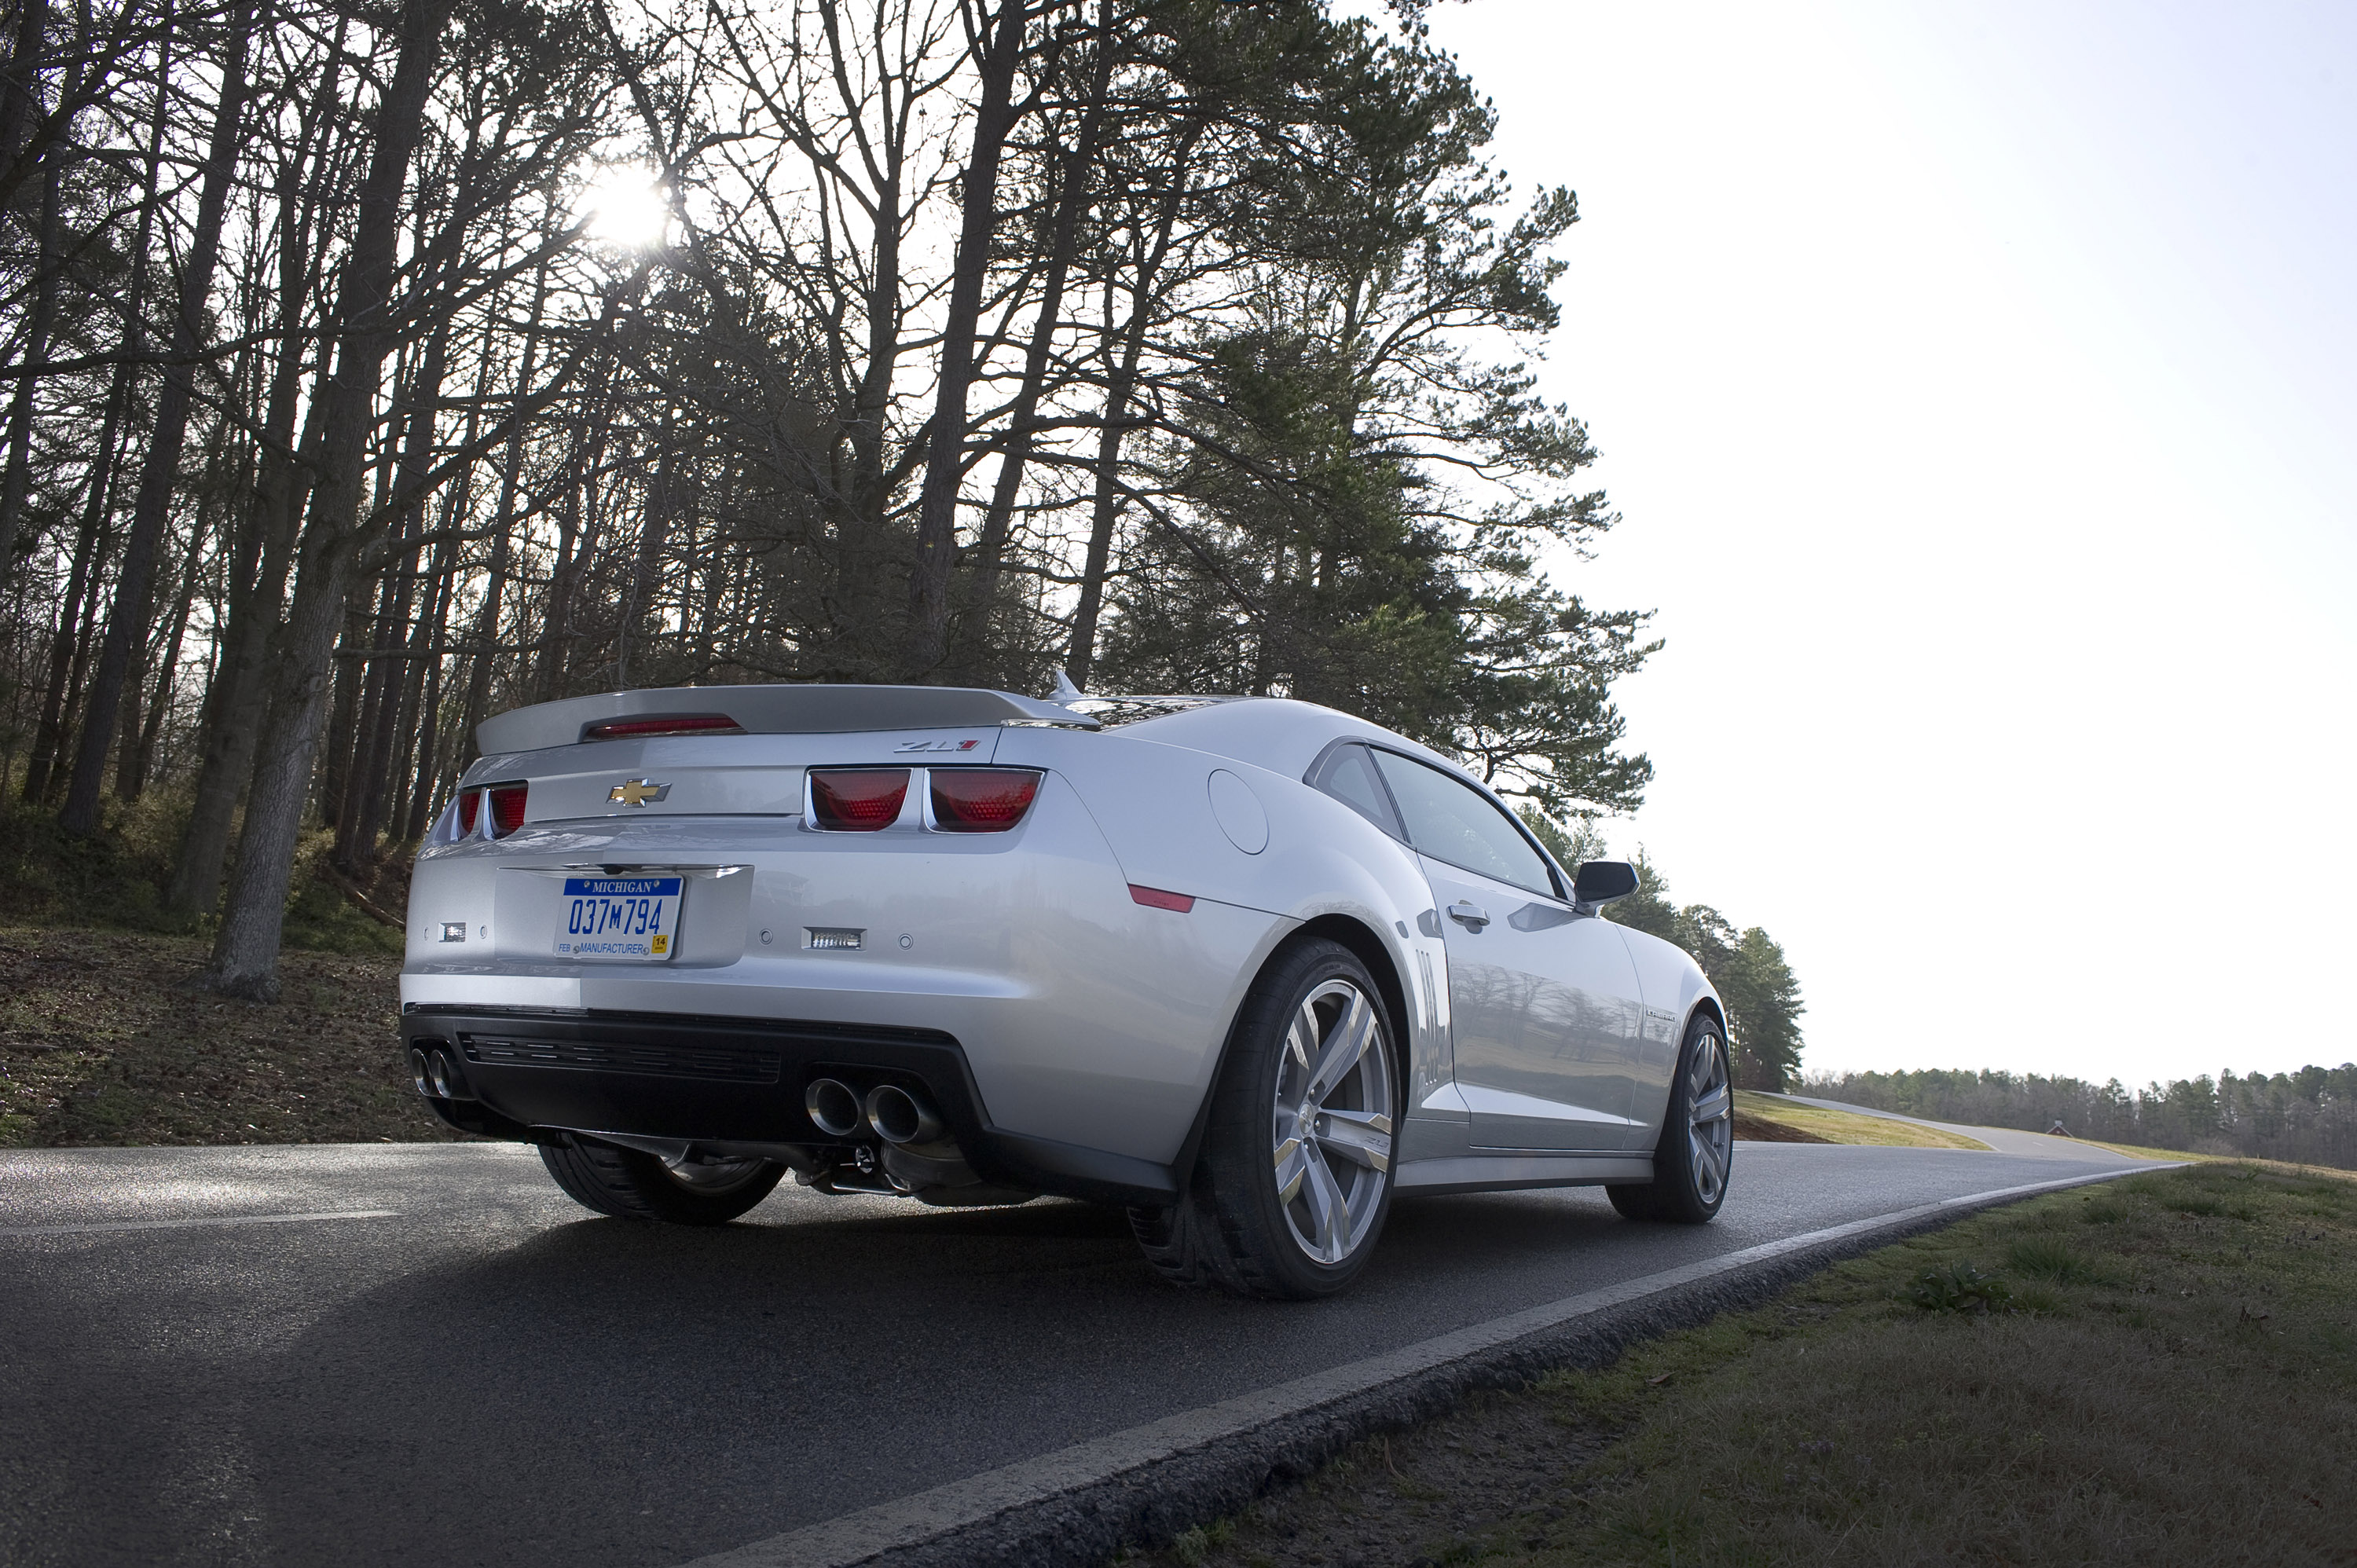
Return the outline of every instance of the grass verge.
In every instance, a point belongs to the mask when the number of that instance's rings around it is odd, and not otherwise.
[[[287,951],[281,959],[283,1002],[268,1007],[223,998],[189,985],[209,955],[206,943],[189,937],[115,931],[0,929],[0,1146],[408,1141],[451,1138],[418,1101],[399,1063],[397,956]]]
[[[2167,1564],[2357,1563],[2357,1181],[2341,1173],[2225,1161],[2146,1175],[2014,1205],[1837,1265],[1760,1307],[1641,1346],[1602,1370],[1558,1372],[1525,1392],[1482,1396],[1441,1422],[1367,1443],[1243,1513],[1126,1562],[1188,1567],[1323,1563],[1347,1568],[1454,1565],[1894,1563]]]
[[[1954,1148],[1987,1151],[1990,1145],[1967,1136],[1914,1123],[1795,1103],[1774,1095],[1748,1090],[1736,1091],[1737,1137],[1760,1135],[1747,1130],[1747,1124],[1786,1129],[1804,1136],[1797,1140],[1866,1145]]]
[[[2233,1156],[2182,1150],[2172,1150],[2080,1139],[2095,1146],[2139,1158],[2173,1161],[2201,1162],[2229,1158]]]

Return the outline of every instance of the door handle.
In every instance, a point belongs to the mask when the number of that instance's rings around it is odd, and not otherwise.
[[[1490,922],[1490,918],[1484,910],[1466,901],[1461,900],[1447,908],[1447,912],[1449,917],[1476,932]]]

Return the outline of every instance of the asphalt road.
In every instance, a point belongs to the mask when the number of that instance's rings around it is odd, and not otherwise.
[[[0,1563],[226,1563],[662,1564],[681,1562],[1572,1294],[1765,1241],[1935,1200],[2134,1164],[2101,1149],[2015,1133],[1999,1152],[1743,1144],[1720,1220],[1699,1230],[1621,1222],[1595,1190],[1422,1198],[1399,1204],[1372,1267],[1345,1299],[1303,1305],[1247,1303],[1168,1288],[1141,1263],[1119,1215],[1062,1201],[965,1213],[785,1188],[734,1228],[703,1232],[593,1218],[558,1195],[530,1149],[482,1144],[40,1151],[0,1153]]]

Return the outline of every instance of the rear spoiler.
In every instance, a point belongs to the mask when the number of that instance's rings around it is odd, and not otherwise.
[[[527,706],[487,719],[477,727],[478,745],[483,755],[533,751],[576,744],[591,737],[590,729],[610,721],[678,716],[706,732],[727,729],[756,734],[835,734],[911,729],[972,728],[1015,725],[1097,729],[1098,720],[1062,705],[996,690],[949,687],[804,683],[659,688],[585,696]]]

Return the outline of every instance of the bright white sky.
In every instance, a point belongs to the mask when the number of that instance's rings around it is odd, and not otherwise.
[[[1652,853],[1677,896],[1770,929],[1803,983],[1810,1069],[1983,1066],[2144,1081],[2357,1058],[2337,993],[2357,950],[2357,843],[2348,778],[2357,642],[2357,7],[2151,1],[1717,5],[1477,0],[1434,9],[1432,28],[1501,111],[1501,160],[1521,185],[1569,183],[1582,197],[1547,385],[1590,424],[1623,525],[1563,577],[1598,606],[1654,607],[1668,648],[1623,692],[1631,738],[1658,766],[1648,805],[1609,838]]]

